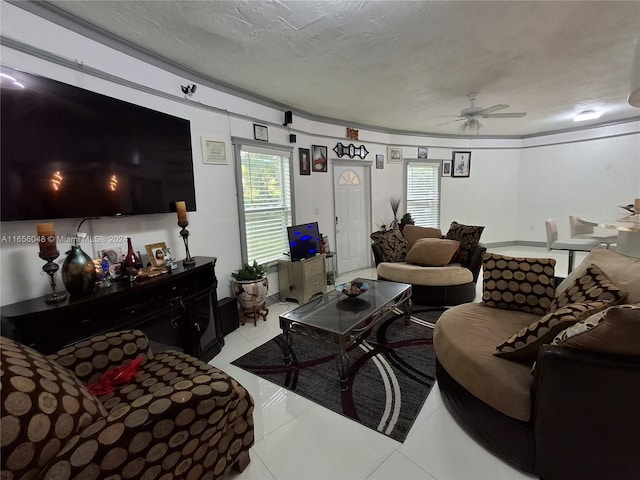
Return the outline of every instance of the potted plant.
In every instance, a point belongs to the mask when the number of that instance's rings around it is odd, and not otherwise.
[[[233,279],[233,291],[236,296],[241,326],[248,319],[253,319],[255,326],[257,323],[257,318],[261,316],[265,322],[268,312],[265,302],[268,292],[268,279],[266,276],[268,269],[267,265],[260,265],[254,260],[253,264],[245,264],[243,267],[232,274]]]
[[[415,223],[410,213],[406,212],[401,218],[399,226],[400,231],[402,232],[405,226],[408,225],[414,225]]]

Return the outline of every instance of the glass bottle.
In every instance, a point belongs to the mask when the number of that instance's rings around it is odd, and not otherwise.
[[[128,270],[131,269],[136,270],[142,268],[142,264],[141,261],[135,253],[133,249],[131,238],[127,236],[128,248],[127,253],[123,262],[124,268]]]

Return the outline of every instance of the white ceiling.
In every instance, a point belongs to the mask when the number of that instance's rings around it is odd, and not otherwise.
[[[480,135],[527,135],[639,117],[640,110],[627,104],[635,45],[640,35],[640,2],[636,1],[321,1],[80,1],[49,1],[57,7],[141,47],[211,79],[279,103],[298,114],[307,113],[340,120],[347,126],[374,126],[386,129],[442,134],[461,134],[458,122],[443,124],[455,120],[460,110],[469,106],[466,94],[478,91],[477,106],[507,104],[511,107],[500,112],[528,112],[524,119],[481,119]],[[575,124],[573,115],[589,108],[604,112],[599,120]]]

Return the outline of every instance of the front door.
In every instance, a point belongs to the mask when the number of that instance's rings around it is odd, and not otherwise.
[[[370,202],[370,166],[359,162],[333,161],[336,241],[337,270],[339,274],[369,267],[371,258],[369,234],[371,229],[368,215]]]

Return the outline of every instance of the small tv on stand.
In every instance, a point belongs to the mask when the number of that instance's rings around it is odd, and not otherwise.
[[[291,261],[301,260],[312,257],[320,253],[321,239],[317,222],[312,222],[304,224],[291,226],[287,227]]]

